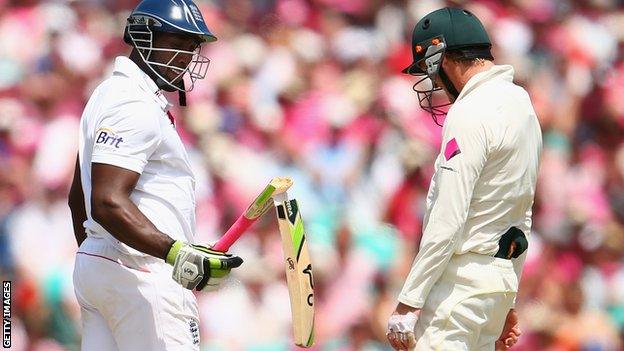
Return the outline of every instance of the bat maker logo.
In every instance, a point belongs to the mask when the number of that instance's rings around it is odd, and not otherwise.
[[[314,287],[312,271],[312,267],[311,264],[308,264],[308,265],[303,271],[304,274],[308,275],[309,279],[309,283],[311,288],[313,289]],[[307,298],[307,302],[309,306],[313,306],[314,296],[313,294],[309,294]]]
[[[290,257],[288,257],[287,260],[289,270],[293,270],[295,269],[295,265],[293,259]]]
[[[106,128],[101,128],[96,131],[96,145],[104,145],[113,147],[118,148],[120,143],[124,142],[123,137],[117,136],[115,132],[110,129]]]

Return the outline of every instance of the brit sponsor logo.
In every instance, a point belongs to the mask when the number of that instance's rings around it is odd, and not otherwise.
[[[96,142],[95,140],[96,145],[99,145],[113,147],[118,149],[120,147],[119,144],[124,142],[123,138],[119,136],[113,131],[107,128],[101,128],[96,131]]]

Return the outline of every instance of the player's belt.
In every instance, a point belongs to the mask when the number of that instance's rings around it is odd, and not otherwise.
[[[525,235],[521,230],[516,227],[512,227],[499,239],[499,250],[494,257],[506,259],[516,258],[520,256],[528,247],[528,241]]]

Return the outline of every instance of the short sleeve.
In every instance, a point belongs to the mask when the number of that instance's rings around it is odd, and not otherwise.
[[[92,159],[92,163],[100,163],[114,165],[141,174],[150,157],[155,151],[160,143],[161,138],[160,125],[156,110],[145,103],[136,101],[124,104],[114,110],[100,121],[95,132]]]

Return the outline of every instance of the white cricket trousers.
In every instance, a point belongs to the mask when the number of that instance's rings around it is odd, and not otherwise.
[[[416,325],[415,334],[417,340],[416,351],[495,351],[495,343],[502,331],[507,314],[513,305],[513,301],[518,290],[518,280],[513,268],[512,261],[473,253],[453,256],[441,278],[433,287],[424,305]]]
[[[89,237],[81,245],[76,256],[74,272],[73,276],[76,296],[81,307],[82,331],[81,351],[130,351],[199,350],[198,308],[195,298],[191,291],[184,289],[171,278],[172,267],[159,258],[127,255],[113,247],[107,240]]]

